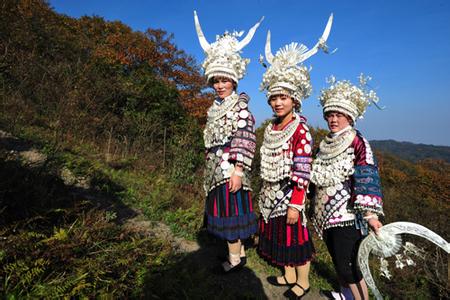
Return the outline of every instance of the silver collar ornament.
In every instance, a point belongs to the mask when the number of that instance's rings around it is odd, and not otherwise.
[[[383,258],[389,257],[395,255],[399,259],[399,254],[395,254],[402,248],[401,234],[412,234],[426,239],[440,247],[449,254],[450,252],[450,245],[447,241],[437,234],[424,226],[415,223],[407,222],[395,222],[383,226],[380,228],[378,236],[371,232],[361,243],[358,252],[358,263],[364,278],[368,286],[372,291],[377,300],[382,300],[383,296],[377,288],[374,281],[369,268],[369,264],[368,260],[371,253]],[[405,249],[404,253],[418,251],[414,249],[411,243],[407,243],[402,247]],[[381,267],[384,268],[387,266],[382,263]],[[409,261],[407,259],[407,264],[414,264]]]
[[[232,135],[238,128],[238,109],[239,96],[233,92],[229,97],[224,98],[220,104],[215,101],[208,111],[207,116],[207,122],[204,131],[204,137],[205,147],[208,149],[215,146],[220,146],[229,142]]]
[[[326,136],[321,142],[319,148],[320,149],[312,164],[311,181],[320,187],[324,187],[333,186],[345,181],[354,173],[354,149],[350,147],[356,135],[356,131],[350,126],[348,129],[337,136]]]
[[[281,130],[273,130],[273,123],[270,123],[265,130],[263,144],[260,149],[261,157],[261,178],[266,181],[274,183],[291,176],[291,171],[293,162],[292,161],[293,156],[292,147],[290,140],[300,123],[300,116],[295,113],[293,114],[294,120]]]

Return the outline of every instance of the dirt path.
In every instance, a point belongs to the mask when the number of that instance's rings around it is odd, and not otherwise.
[[[224,255],[225,246],[222,242],[216,241],[210,237],[205,233],[201,233],[198,238],[199,242],[188,240],[174,236],[170,229],[166,224],[159,222],[144,221],[140,215],[135,218],[128,220],[125,226],[134,231],[145,232],[146,235],[152,236],[169,241],[175,251],[184,256],[182,263],[188,266],[194,266],[198,268],[205,268],[217,282],[218,286],[231,287],[237,291],[251,291],[250,294],[258,299],[286,299],[283,295],[287,288],[270,285],[266,280],[267,274],[252,270],[251,266],[258,264],[258,260],[250,256],[247,266],[241,271],[225,275],[220,274],[219,270],[215,267],[219,265],[219,261],[216,257]],[[319,291],[312,287],[310,292],[303,299],[307,300],[320,299],[327,299],[319,296]]]

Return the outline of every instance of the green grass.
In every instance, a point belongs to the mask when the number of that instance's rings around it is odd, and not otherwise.
[[[7,299],[26,298],[58,298],[62,297],[91,298],[151,298],[174,299],[184,298],[203,299],[246,299],[265,298],[261,280],[270,275],[279,275],[283,272],[260,258],[255,248],[247,250],[248,265],[241,274],[226,277],[216,274],[214,267],[218,265],[216,255],[227,248],[223,243],[205,236],[201,230],[204,201],[200,178],[196,182],[184,185],[173,181],[167,172],[148,171],[132,166],[134,158],[122,162],[119,168],[108,163],[88,145],[72,146],[69,150],[45,141],[45,135],[39,135],[39,130],[29,129],[23,136],[30,137],[32,143],[48,156],[47,164],[33,168],[25,167],[24,162],[7,159],[9,154],[0,149],[0,184],[1,198],[0,212],[4,218],[0,222],[0,295]],[[157,222],[162,221],[168,225],[175,236],[198,241],[200,249],[191,253],[177,254],[167,240],[124,226],[128,219],[137,216],[143,221]],[[313,289],[337,289],[336,275],[324,243],[313,234],[317,254],[312,264],[309,282]],[[405,289],[410,289],[412,284],[418,289],[417,295],[426,299],[429,283],[423,282],[424,275],[412,283],[377,279],[379,289],[392,290],[399,284]],[[74,195],[73,187],[65,185],[57,175],[62,168],[69,170],[75,178],[82,178],[91,184],[90,192],[79,191]],[[413,271],[401,271],[397,277],[414,278]],[[373,269],[375,278],[379,278],[375,262]]]
[[[42,228],[22,228],[20,233],[13,233],[10,227],[3,232],[16,245],[8,244],[0,254],[5,266],[1,273],[3,278],[10,278],[1,290],[9,297],[27,297],[98,296],[103,297],[138,296],[150,291],[162,298],[190,297],[197,298],[219,297],[232,299],[236,297],[255,298],[251,293],[246,293],[239,285],[230,290],[225,289],[217,295],[217,288],[232,283],[232,279],[225,279],[211,271],[211,267],[218,264],[214,256],[225,247],[205,237],[199,237],[199,230],[202,224],[204,201],[200,183],[188,192],[180,191],[179,183],[172,182],[169,176],[163,173],[153,173],[135,169],[115,169],[92,153],[90,147],[75,147],[70,151],[64,151],[48,144],[40,147],[49,159],[43,172],[53,173],[62,168],[67,168],[75,177],[86,178],[91,185],[92,192],[110,201],[98,201],[81,198],[66,206],[56,204],[52,211],[59,216],[55,220],[43,213],[39,216],[48,223]],[[130,209],[140,212],[144,221],[163,221],[168,224],[174,235],[199,242],[202,247],[198,252],[182,255],[174,253],[167,241],[151,239],[128,231],[120,223],[123,209]],[[269,264],[258,256],[254,247],[248,250],[248,269],[245,275],[258,283],[257,275],[263,279],[269,275],[280,275],[280,269]],[[331,284],[321,276],[324,271],[329,272],[330,262],[322,243],[317,242],[319,254],[311,269],[311,285],[316,288],[331,289]],[[65,186],[60,186],[61,192],[56,194],[64,198]],[[24,254],[29,254],[26,258],[17,254],[18,249]],[[197,265],[203,260],[207,261],[204,267]],[[259,295],[264,294],[259,282]],[[172,290],[174,286],[178,287],[177,291]]]

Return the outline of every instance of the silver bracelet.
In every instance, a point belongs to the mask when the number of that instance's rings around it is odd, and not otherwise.
[[[243,177],[244,173],[242,171],[234,170],[233,175],[240,176],[238,177]]]
[[[305,205],[301,205],[293,204],[289,203],[288,206],[289,207],[295,208],[296,209],[300,212],[304,210],[305,209]]]

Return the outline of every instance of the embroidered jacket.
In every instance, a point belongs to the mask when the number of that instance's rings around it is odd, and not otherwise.
[[[263,179],[263,185],[259,197],[259,206],[263,217],[266,222],[271,218],[286,215],[288,207],[294,207],[303,213],[304,209],[306,194],[306,190],[309,184],[311,167],[312,138],[306,123],[306,119],[300,115],[300,122],[292,136],[289,139],[285,150],[288,154],[284,160],[284,166],[278,166],[282,168],[288,166],[290,171],[285,178],[281,178],[276,182],[270,182]],[[267,126],[272,126],[276,131],[276,125],[272,123]],[[306,224],[306,219],[303,214],[303,223]],[[281,130],[284,130],[292,121]]]
[[[316,230],[320,235],[324,229],[339,226],[346,226],[355,224],[358,214],[363,215],[367,212],[372,212],[379,215],[383,215],[381,185],[377,165],[370,146],[367,140],[357,131],[352,128],[348,131],[341,134],[348,134],[353,132],[354,137],[350,145],[335,157],[331,157],[328,161],[324,159],[320,159],[313,161],[313,172],[311,181],[315,184],[314,207],[314,223]],[[329,173],[336,178],[343,178],[339,183],[324,179]],[[320,148],[317,156],[320,157]]]
[[[238,100],[235,105],[228,110],[222,117],[214,121],[215,124],[207,124],[207,128],[214,133],[223,134],[226,127],[229,126],[230,130],[226,137],[222,140],[213,140],[213,146],[206,149],[206,163],[204,177],[204,189],[206,194],[216,187],[229,181],[236,164],[242,165],[245,173],[242,177],[242,188],[246,190],[251,190],[250,185],[249,174],[256,147],[255,124],[255,119],[248,109],[249,98],[245,93],[241,93]],[[219,105],[223,105],[225,100],[221,102],[215,102]],[[205,134],[212,134],[205,129]]]

